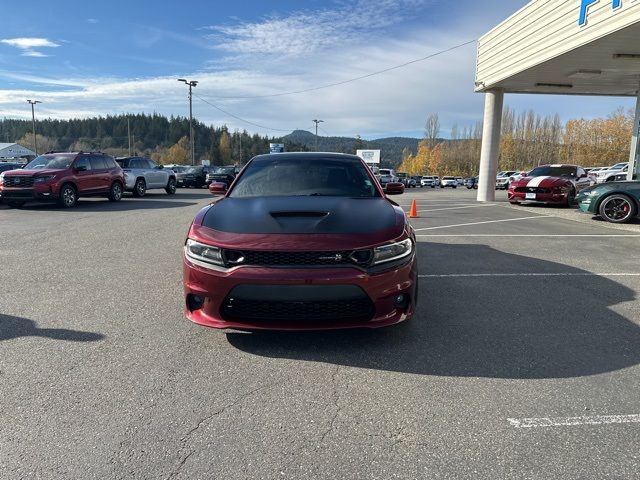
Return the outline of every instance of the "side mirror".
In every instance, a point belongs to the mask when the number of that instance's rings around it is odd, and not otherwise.
[[[160,164],[157,166],[157,169],[161,170],[164,169],[164,165]]]
[[[209,185],[209,190],[212,195],[223,195],[226,193],[227,189],[227,184],[225,183],[218,182],[214,182]]]
[[[86,166],[77,166],[73,169],[77,172],[82,172],[87,170]]]

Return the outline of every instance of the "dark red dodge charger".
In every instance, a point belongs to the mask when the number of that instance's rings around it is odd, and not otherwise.
[[[204,208],[196,215],[185,242],[183,263],[186,316],[195,323],[216,328],[290,330],[318,330],[363,327],[375,328],[399,323],[411,317],[414,311],[417,293],[416,238],[403,210],[386,197],[372,173],[358,156],[326,153],[285,153],[258,156],[251,160],[220,200]]]

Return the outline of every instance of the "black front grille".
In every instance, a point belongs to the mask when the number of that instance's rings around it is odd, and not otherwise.
[[[372,255],[370,251],[357,251],[301,252],[263,251],[242,251],[226,250],[224,253],[225,257],[230,265],[269,266],[333,266],[356,265],[365,266],[369,264]]]
[[[545,188],[537,187],[518,187],[514,190],[517,192],[524,193],[550,193],[550,190]]]
[[[34,184],[34,178],[31,176],[27,176],[22,175],[18,176],[4,176],[4,185],[7,187],[32,187]]]
[[[227,298],[221,308],[221,314],[224,319],[230,321],[283,321],[306,322],[329,321],[367,321],[372,319],[374,314],[374,306],[368,298],[356,299],[349,299],[330,301],[279,301],[257,300]]]

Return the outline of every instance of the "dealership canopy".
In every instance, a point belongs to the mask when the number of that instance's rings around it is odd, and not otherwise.
[[[34,157],[36,153],[16,143],[0,143],[0,159],[17,159],[27,157]]]
[[[625,96],[638,98],[631,148],[629,178],[638,178],[640,163],[638,159],[638,137],[640,126],[640,0],[533,0],[506,20],[479,39],[475,90],[486,94],[478,200],[490,201],[495,199],[495,178],[497,170],[504,93]]]

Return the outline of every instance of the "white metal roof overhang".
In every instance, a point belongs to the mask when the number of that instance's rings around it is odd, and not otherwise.
[[[481,92],[492,89],[502,89],[506,93],[527,93],[579,95],[637,96],[640,85],[640,0],[534,0],[485,35],[479,40],[476,76],[476,91]]]

